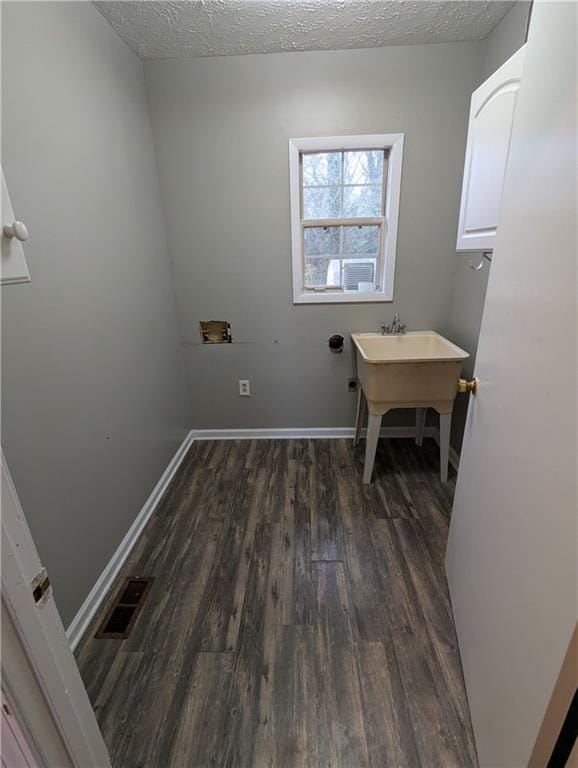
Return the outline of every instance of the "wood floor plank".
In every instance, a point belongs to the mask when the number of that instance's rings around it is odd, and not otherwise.
[[[188,765],[194,765],[201,768],[220,765],[215,761],[221,746],[222,735],[226,727],[227,707],[232,679],[235,658],[233,653],[197,653],[194,658],[193,667],[187,694],[184,700],[177,730],[168,761],[163,764],[170,768],[181,768]]]
[[[91,701],[95,703],[108,675],[110,668],[114,663],[116,657],[123,647],[123,641],[112,639],[100,644],[93,641],[92,635],[96,629],[93,622],[91,626],[91,635],[87,632],[84,640],[78,647],[75,652],[77,663],[81,672],[84,683]],[[97,617],[102,620],[106,614],[104,612]]]
[[[440,765],[451,764],[456,754],[460,757],[457,765],[475,766],[475,750],[468,745],[474,740],[469,730],[469,717],[463,713],[468,712],[461,667],[445,579],[439,578],[434,572],[414,524],[406,520],[375,521],[373,530],[378,557],[385,557],[390,565],[391,592],[392,598],[389,603],[392,633],[404,685],[409,687],[408,700],[412,706],[412,722],[418,715],[420,703],[427,707],[432,724],[438,723],[439,731],[434,731],[435,742],[446,747],[448,753],[440,752],[437,758]],[[418,726],[416,738],[421,746],[422,761],[424,756],[425,736]],[[461,741],[453,739],[453,733],[468,733],[468,738]]]
[[[227,458],[230,452],[233,448],[234,441],[222,441],[216,440],[214,441],[210,441],[209,450],[205,462],[205,467],[207,468],[221,470],[226,464]]]
[[[360,643],[356,646],[356,654],[361,686],[364,719],[370,764],[372,768],[381,768],[385,766],[396,766],[396,768],[420,768],[420,761],[408,711],[398,666],[391,640],[386,642]]]
[[[275,443],[277,447],[275,452],[270,457],[271,464],[266,467],[267,473],[266,496],[262,505],[262,521],[276,524],[281,522],[285,499],[290,461],[288,456],[289,452],[289,441],[285,440],[276,440]]]
[[[445,575],[445,558],[449,528],[449,524],[446,516],[445,505],[440,503],[438,499],[429,487],[423,487],[412,491],[416,513],[416,520],[419,530],[421,530],[430,561],[438,574]]]
[[[352,445],[352,441],[341,439],[335,439],[328,441],[329,454],[328,452],[328,458],[335,475],[359,476],[356,454]]]
[[[395,526],[393,520],[375,520],[371,526],[371,534],[377,559],[385,565],[382,569],[384,588],[387,593],[387,613],[388,623],[391,630],[404,629],[411,629],[412,625],[421,627],[424,621],[420,608],[414,598],[414,594],[408,572],[403,557],[399,551]]]
[[[271,659],[265,660],[266,649],[270,649],[274,638],[266,635],[268,631],[273,633],[280,624],[271,617],[272,606],[277,606],[278,602],[273,585],[277,584],[280,553],[280,527],[267,524],[259,524],[255,536],[255,544],[247,579],[247,586],[240,627],[229,706],[230,718],[228,731],[224,736],[220,758],[215,764],[228,768],[252,768],[256,740],[262,718],[261,711],[268,709],[266,687],[270,686],[270,677],[273,667]]]
[[[256,726],[252,759],[253,765],[276,765],[277,724],[275,716],[275,691],[279,684],[278,680],[282,625],[282,606],[280,598],[282,571],[282,533],[280,524],[270,525],[271,534],[264,599],[262,636],[261,641],[261,664],[256,707]]]
[[[313,597],[311,575],[312,541],[311,526],[312,515],[310,497],[311,465],[289,459],[289,468],[281,522],[283,549],[281,571],[281,589],[282,621],[284,625],[297,624],[310,624],[312,619],[312,603]]]
[[[313,445],[313,441],[308,439],[292,439],[286,442],[288,442],[287,452],[288,450],[287,459],[290,460],[296,460],[305,464],[310,464],[312,461]]]
[[[351,620],[356,642],[378,642],[384,640],[384,624],[389,621],[387,610],[387,594],[383,578],[387,573],[387,562],[377,564],[373,540],[370,533],[371,519],[366,513],[364,496],[357,478],[343,476],[337,478],[338,497],[340,521],[343,532],[344,559],[351,607]]]
[[[270,717],[267,730],[262,730],[262,738],[258,740],[254,765],[270,768],[319,768],[317,704],[317,682],[315,666],[315,652],[314,627],[310,625],[281,626],[276,658]]]
[[[438,699],[452,718],[455,714],[458,728],[467,731],[471,728],[467,700],[448,588],[445,578],[436,573],[430,562],[420,531],[412,525],[397,519],[394,523],[413,587],[424,618],[426,628],[435,650],[435,657],[430,657],[430,664],[434,671],[434,679],[438,693]],[[463,758],[466,765],[475,765],[475,753],[469,748]],[[466,744],[473,743],[473,733],[470,731]]]
[[[443,564],[454,483],[440,483],[438,449],[430,438],[418,449],[411,440],[380,441],[374,481],[369,487],[362,483],[363,446],[354,449],[351,440],[289,440],[205,441],[194,443],[78,648],[77,659],[115,768],[397,768],[476,768],[477,762]],[[95,640],[94,631],[125,578],[154,575],[154,584],[127,640]]]
[[[184,698],[196,651],[196,638],[192,635],[196,617],[201,606],[221,538],[222,522],[211,522],[201,529],[197,529],[195,539],[184,543],[181,560],[174,567],[171,580],[171,588],[162,590],[163,596],[159,603],[149,605],[147,600],[130,637],[125,643],[127,648],[146,652],[147,663],[141,665],[142,674],[139,681],[119,703],[119,708],[126,713],[138,713],[138,717],[131,717],[133,736],[129,752],[119,752],[119,763],[123,766],[130,756],[137,765],[151,766],[163,765],[168,758],[174,736],[179,724]],[[138,626],[147,628],[142,634],[133,635]],[[161,590],[156,580],[150,597],[155,590]]]
[[[155,577],[149,596],[125,644],[131,650],[156,650],[164,645],[172,634],[179,635],[172,642],[184,641],[183,634],[188,636],[205,598],[205,591],[209,584],[215,561],[219,554],[225,529],[224,522],[209,519],[201,526],[176,526],[172,539],[165,546],[164,558],[153,561],[144,573],[138,575]],[[139,574],[137,567],[131,568],[130,564],[124,569],[125,577]],[[176,632],[166,632],[166,627],[175,628]]]
[[[126,749],[132,735],[132,730],[129,718],[130,713],[125,710],[119,717],[117,698],[119,694],[124,697],[129,696],[138,680],[139,672],[145,658],[145,654],[141,652],[132,652],[120,651],[110,666],[106,677],[95,698],[94,708],[97,715],[102,733],[108,737],[113,745],[114,752]],[[118,727],[121,723],[125,727]]]
[[[390,444],[398,441],[381,441],[378,452],[378,468],[376,472],[375,485],[382,488],[381,498],[385,501],[386,518],[413,518],[413,512],[411,500],[407,493],[403,483],[403,468],[400,464],[399,455],[399,449]]]
[[[193,631],[197,638],[199,645],[198,650],[218,652],[235,650],[240,626],[241,614],[247,586],[247,576],[250,566],[256,528],[260,522],[262,501],[265,489],[266,474],[263,469],[244,473],[243,480],[239,482],[235,511],[231,510],[231,518],[209,579],[209,588],[205,593],[201,619]]]
[[[330,461],[329,440],[317,440],[312,442],[313,461],[309,474],[310,483],[309,490],[311,509],[311,560],[339,561],[343,558],[341,531],[338,521],[337,496],[335,480],[336,476]]]
[[[319,759],[317,764],[326,768],[368,768],[369,760],[361,700],[360,682],[357,669],[344,565],[337,562],[315,562],[313,570],[316,601],[315,633],[316,673],[318,696],[317,719]]]
[[[421,763],[424,768],[468,768],[472,764],[463,760],[463,755],[460,745],[461,735],[451,728],[452,724],[447,721],[444,708],[440,703],[434,680],[426,656],[423,651],[422,639],[408,627],[392,631],[395,653],[399,668],[409,717]]]

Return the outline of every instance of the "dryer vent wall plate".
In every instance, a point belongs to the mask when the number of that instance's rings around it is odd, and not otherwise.
[[[336,353],[340,353],[343,351],[344,343],[344,337],[339,334],[333,334],[328,340],[328,345],[331,352]]]

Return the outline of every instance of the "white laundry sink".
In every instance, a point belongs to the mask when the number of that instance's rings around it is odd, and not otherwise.
[[[434,331],[420,331],[402,334],[386,335],[374,333],[352,333],[352,339],[356,348],[357,374],[360,385],[356,425],[356,441],[360,438],[363,414],[366,403],[369,414],[364,476],[364,482],[370,483],[382,416],[389,410],[397,408],[418,408],[416,423],[416,442],[421,445],[425,420],[425,411],[429,406],[440,413],[440,459],[442,480],[446,480],[449,449],[449,433],[453,406],[463,362],[470,355]]]

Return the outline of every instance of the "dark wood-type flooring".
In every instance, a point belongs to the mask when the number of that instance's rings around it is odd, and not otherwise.
[[[365,487],[361,482],[362,453],[345,440],[226,441],[194,443],[173,482],[119,576],[115,589],[129,576],[155,576],[153,586],[128,640],[96,640],[93,636],[112,599],[112,594],[77,650],[77,659],[115,768],[438,768],[469,768],[477,763],[443,564],[455,475],[445,485],[439,482],[438,447],[431,439],[418,449],[411,440],[380,440],[374,484]]]

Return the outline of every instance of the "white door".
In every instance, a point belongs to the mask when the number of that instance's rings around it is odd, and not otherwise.
[[[35,758],[27,737],[7,700],[6,694],[2,690],[2,716],[0,758],[2,768],[40,768]]]
[[[109,757],[55,604],[7,467],[2,453],[1,493],[2,503],[2,586],[1,597],[2,619],[2,689],[10,697],[8,711],[13,732],[19,731],[22,737],[19,741],[21,747],[26,744],[29,765],[49,768],[110,768]],[[7,761],[11,743],[7,742],[2,747],[2,760]]]
[[[447,553],[447,571],[481,768],[524,768],[530,755],[576,622],[576,147],[576,6],[572,3],[535,2],[522,82],[519,90],[496,245],[490,277],[476,363],[479,391],[470,401]]]
[[[472,94],[471,101],[458,229],[457,250],[485,250],[494,248],[506,169],[510,149],[512,129],[519,87],[521,83],[526,46],[523,46]]]

